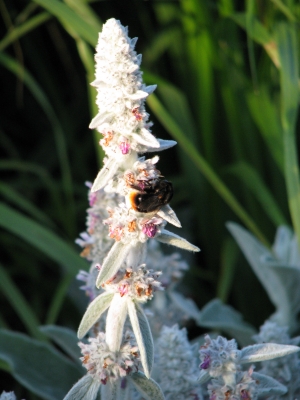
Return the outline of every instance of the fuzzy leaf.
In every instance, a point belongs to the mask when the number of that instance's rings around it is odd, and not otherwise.
[[[118,381],[110,381],[106,384],[101,386],[101,399],[106,400],[122,400],[118,397],[117,396],[117,387],[120,382]]]
[[[113,293],[104,292],[95,298],[89,305],[81,321],[80,325],[78,329],[78,338],[80,339],[85,336],[85,335],[97,321],[100,317],[106,310],[109,306],[111,302],[114,295]]]
[[[145,90],[146,92],[147,90],[148,95],[152,93],[156,90],[157,86],[156,84],[152,85],[149,85],[144,88]]]
[[[45,255],[46,255],[63,267],[65,272],[74,276],[78,271],[80,269],[86,269],[86,261],[79,257],[78,252],[64,240],[42,225],[29,218],[0,201],[0,227],[5,229],[14,234],[31,245],[35,247]]]
[[[127,308],[128,296],[121,297],[119,293],[115,293],[114,295],[107,314],[106,323],[106,341],[111,351],[119,351],[122,340],[124,324],[127,316]]]
[[[129,375],[128,378],[134,385],[138,391],[142,396],[146,400],[164,400],[165,398],[162,391],[160,387],[155,381],[150,378],[148,379],[144,374],[140,372],[136,372]]]
[[[209,328],[215,330],[222,330],[232,337],[235,337],[240,343],[245,344],[249,344],[251,341],[251,337],[255,334],[255,330],[250,325],[243,321],[242,315],[235,310],[231,307],[222,303],[219,299],[213,299],[203,307],[196,322],[200,326]]]
[[[287,226],[282,225],[277,228],[274,241],[272,248],[274,252],[279,260],[288,260],[288,264],[296,266],[298,264],[299,260],[298,242],[297,241],[296,234],[294,237],[292,230]],[[292,248],[290,247],[292,243]]]
[[[57,351],[53,346],[30,338],[23,334],[17,333],[2,329],[0,332],[0,360],[5,361],[9,366],[12,376],[25,387],[43,399],[48,400],[55,400],[63,398],[75,380],[79,379],[81,375],[77,365],[74,364],[68,359]]]
[[[89,126],[90,129],[95,129],[102,124],[108,120],[111,120],[109,119],[113,118],[113,113],[109,112],[104,112],[106,113],[98,113],[92,120]],[[94,81],[93,83],[95,83]],[[95,86],[94,84],[93,86]]]
[[[96,285],[99,289],[100,285],[105,282],[115,275],[115,274],[119,269],[129,252],[132,247],[130,244],[125,244],[121,242],[116,241],[105,258],[102,266],[96,281]]]
[[[97,396],[99,388],[100,388],[101,384],[98,380],[94,380],[92,376],[89,374],[87,374],[80,379],[71,389],[68,393],[63,400],[95,400]]]
[[[154,148],[149,147],[147,150],[147,152],[162,151],[171,148],[177,144],[177,142],[172,140],[168,140],[158,139],[157,140],[159,143],[160,147],[158,148],[154,147]]]
[[[252,374],[252,378],[257,382],[257,386],[258,396],[261,397],[267,397],[271,395],[273,396],[275,395],[279,396],[283,395],[287,392],[287,388],[272,377],[264,375],[259,373],[253,372]]]
[[[271,252],[264,246],[252,235],[246,230],[235,223],[227,223],[226,225],[240,247],[256,275],[267,292],[270,299],[277,308],[283,307],[283,300],[285,296],[282,284],[276,275],[270,268],[266,267],[264,260],[273,259]],[[284,309],[288,312],[288,304]]]
[[[201,370],[199,375],[198,378],[198,383],[199,385],[203,384],[208,381],[211,377],[209,373],[205,370]]]
[[[149,147],[159,148],[159,143],[157,140],[147,129],[143,128],[142,128],[139,133],[140,134],[132,133],[131,136],[139,143],[145,145]]]
[[[136,339],[140,354],[141,358],[142,365],[146,375],[148,379],[150,376],[153,363],[154,352],[152,335],[149,324],[146,316],[141,306],[134,301],[130,300],[132,301],[128,301],[128,311],[133,331]]]
[[[193,245],[183,238],[171,232],[164,229],[162,229],[160,234],[154,238],[160,242],[172,245],[189,251],[192,251],[197,252],[201,250],[198,247]]]
[[[238,225],[233,223],[228,223],[227,226],[230,231],[239,245],[252,268],[264,287],[268,294],[270,299],[276,307],[276,313],[271,318],[281,325],[285,325],[293,327],[295,323],[295,314],[299,308],[299,290],[297,290],[297,284],[300,278],[299,269],[292,266],[284,266],[280,265],[277,259],[275,259],[271,252],[266,248],[249,233]],[[277,243],[276,248],[279,247]]]
[[[158,215],[165,220],[171,224],[172,224],[177,227],[181,228],[182,227],[181,224],[172,208],[168,205],[164,205],[157,213],[157,215]]]
[[[125,94],[124,92],[124,95],[128,98],[133,100],[137,100],[146,98],[149,94],[148,92],[141,90],[137,90],[136,92],[132,94],[127,93]]]
[[[299,351],[300,347],[295,346],[291,345],[287,345],[272,343],[264,343],[262,344],[258,344],[245,347],[241,351],[241,356],[240,363],[249,363],[263,361],[272,359],[294,353]]]
[[[275,265],[269,267],[277,276],[282,283],[284,289],[285,301],[288,305],[289,309],[289,314],[291,314],[291,317],[296,316],[300,309],[300,289],[299,291],[300,283],[300,269],[296,267],[292,266],[287,266]],[[284,322],[290,322],[287,319],[288,315],[282,315]],[[280,314],[284,314],[284,310],[282,310]]]
[[[140,264],[144,263],[146,258],[147,252],[147,243],[137,242],[129,253],[127,257],[126,256],[126,261],[127,265],[130,265],[132,269],[136,269]]]
[[[67,353],[71,357],[77,362],[80,362],[79,359],[81,356],[80,350],[78,346],[78,339],[76,334],[73,330],[63,327],[52,325],[45,326],[41,326],[40,329],[43,333],[51,339]]]
[[[111,178],[112,179],[115,174],[117,170],[119,165],[114,158],[109,158],[107,162],[105,163],[95,179],[91,189],[91,192],[95,192],[99,190],[105,186],[108,182]]]
[[[170,291],[172,292],[168,292],[169,296],[176,305],[179,308],[185,313],[186,313],[189,318],[194,318],[192,319],[198,320],[200,315],[200,312],[197,306],[194,301],[185,297],[179,293],[175,291]]]

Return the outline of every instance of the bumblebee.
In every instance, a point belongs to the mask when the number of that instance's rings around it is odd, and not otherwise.
[[[132,207],[135,211],[144,213],[148,213],[152,212],[157,211],[163,206],[168,204],[171,200],[173,196],[173,187],[172,183],[164,179],[160,179],[152,183],[147,184],[142,190],[138,187],[133,185],[131,186],[134,190],[129,193],[129,200]]]

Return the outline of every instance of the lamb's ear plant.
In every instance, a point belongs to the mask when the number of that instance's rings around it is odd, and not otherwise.
[[[83,317],[78,330],[78,338],[83,338],[98,322],[106,310],[105,333],[100,331],[89,339],[89,344],[80,343],[83,355],[82,361],[88,372],[88,377],[83,377],[71,390],[65,399],[81,397],[86,389],[83,399],[94,399],[99,389],[102,399],[126,398],[132,389],[132,384],[146,398],[156,399],[163,398],[163,394],[156,383],[150,378],[154,359],[154,348],[151,330],[142,305],[152,298],[155,291],[162,289],[159,279],[161,272],[147,269],[146,261],[148,241],[159,241],[191,251],[199,251],[198,247],[164,228],[168,222],[180,228],[180,223],[174,212],[168,204],[173,194],[172,184],[166,180],[156,166],[159,159],[158,155],[146,160],[142,153],[160,151],[174,146],[177,142],[157,139],[152,133],[148,114],[145,110],[144,104],[145,98],[155,90],[155,85],[147,86],[143,83],[140,68],[141,56],[136,54],[134,49],[137,39],[129,39],[127,30],[116,19],[110,19],[103,26],[96,49],[96,66],[95,81],[91,84],[97,88],[97,103],[99,111],[90,124],[90,129],[97,129],[103,136],[100,143],[106,155],[103,166],[90,188],[90,201],[91,207],[88,219],[88,232],[82,235],[78,242],[84,249],[82,254],[92,262],[90,275],[97,271],[97,276],[94,282],[90,282],[91,292],[101,289],[101,293],[95,294]],[[134,336],[131,340],[124,329],[126,322]],[[128,383],[123,387],[124,379]],[[106,218],[102,215],[107,212]]]

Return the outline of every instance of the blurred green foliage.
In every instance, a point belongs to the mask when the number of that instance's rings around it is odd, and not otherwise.
[[[159,170],[174,183],[175,193],[172,205],[183,225],[182,235],[202,249],[198,258],[184,254],[191,267],[184,282],[183,291],[201,307],[214,297],[219,297],[243,313],[245,319],[258,327],[270,313],[272,309],[262,288],[244,260],[225,227],[225,221],[233,220],[242,224],[268,246],[278,224],[291,224],[300,238],[300,197],[297,150],[299,82],[298,63],[300,4],[294,0],[262,2],[250,0],[241,3],[231,0],[208,1],[204,0],[161,1],[157,0],[98,1],[78,0],[0,0],[1,23],[0,28],[1,108],[0,131],[1,153],[0,166],[2,179],[0,185],[1,267],[0,271],[1,327],[27,332],[37,339],[42,337],[37,325],[55,323],[76,329],[86,303],[74,279],[78,269],[89,267],[79,256],[73,241],[85,227],[85,210],[87,206],[85,181],[92,181],[101,165],[102,155],[98,143],[100,136],[87,128],[96,111],[94,102],[95,90],[88,85],[93,79],[94,67],[93,52],[102,23],[113,16],[129,27],[129,37],[138,36],[137,52],[143,54],[142,66],[146,83],[158,83],[157,91],[148,98],[148,109],[154,122],[153,133],[158,137],[177,140],[178,146],[160,155]],[[7,390],[11,390],[9,368],[7,372]]]

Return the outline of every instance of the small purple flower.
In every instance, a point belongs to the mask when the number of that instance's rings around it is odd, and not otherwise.
[[[142,190],[144,190],[147,185],[146,186],[146,181],[144,180],[139,180],[138,183],[139,188]]]
[[[127,385],[127,381],[126,378],[122,378],[121,383],[121,389],[126,389]]]
[[[213,392],[209,399],[212,400],[216,400],[217,398],[217,396],[215,392]]]
[[[90,192],[88,198],[89,196],[89,203],[90,207],[93,207],[95,204],[97,200],[97,192]]]
[[[129,285],[124,283],[125,284],[120,285],[118,289],[121,297],[122,297],[127,294],[129,289]]]
[[[119,146],[120,149],[123,155],[125,155],[129,153],[130,149],[130,143],[126,141],[122,141]]]
[[[106,374],[102,371],[100,375],[100,379],[102,384],[105,385],[106,385],[107,381],[107,377],[108,378]]]
[[[242,390],[241,391],[241,399],[246,400],[250,400],[251,398],[248,391],[244,389]]]
[[[95,267],[98,271],[100,271],[102,267],[100,264],[96,264]]]
[[[147,223],[143,225],[142,232],[148,236],[150,238],[156,237],[155,236],[156,234],[158,229],[157,225],[156,225],[152,223]]]
[[[90,301],[94,300],[95,296],[93,290],[93,289],[90,285],[89,281],[90,279],[90,273],[86,272],[87,271],[79,270],[81,271],[77,274],[76,279],[81,281],[85,283],[85,285],[81,286],[80,285],[80,289],[84,290],[87,296],[89,297]]]
[[[204,361],[200,364],[200,369],[208,369],[210,365],[211,360],[209,355],[205,355]]]

